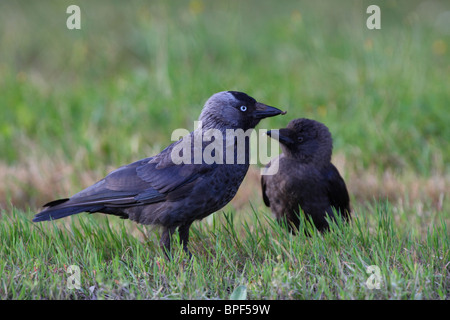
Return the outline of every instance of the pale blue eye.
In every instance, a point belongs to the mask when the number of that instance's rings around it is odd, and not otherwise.
[[[244,112],[247,110],[247,107],[245,106],[241,106],[240,109],[243,113]]]

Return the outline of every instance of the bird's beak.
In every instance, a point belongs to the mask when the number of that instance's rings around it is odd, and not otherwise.
[[[269,117],[272,117],[281,114],[283,115],[286,114],[286,111],[282,111],[274,107],[269,106],[262,103],[256,102],[255,107],[256,107],[254,112],[253,113],[253,117],[257,119],[261,119]]]
[[[267,131],[267,135],[273,139],[277,140],[281,143],[287,145],[293,144],[294,142],[290,137],[291,130],[289,129],[283,128],[283,129],[276,130],[278,129]]]

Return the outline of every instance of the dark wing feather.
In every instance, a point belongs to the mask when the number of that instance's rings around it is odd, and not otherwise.
[[[161,193],[169,193],[192,182],[214,170],[218,165],[217,163],[209,164],[204,163],[194,164],[194,143],[185,145],[191,148],[191,162],[187,164],[183,163],[179,164],[175,164],[172,159],[172,151],[176,145],[182,142],[183,139],[172,144],[155,157],[149,158],[149,161],[143,161],[140,166],[136,168],[136,174],[143,181],[147,182],[156,190]],[[193,132],[187,137],[191,137],[189,141],[193,141]],[[202,151],[206,142],[203,142],[204,144],[200,146]]]
[[[171,150],[177,142],[164,149],[161,153],[154,157],[143,159],[122,167],[110,173],[102,180],[76,194],[69,199],[63,199],[50,202],[42,212],[36,215],[34,221],[55,219],[85,211],[90,212],[102,212],[122,215],[121,211],[113,208],[123,208],[160,202],[165,201],[172,192],[193,182],[216,168],[217,164],[210,165],[206,164],[174,164],[171,159]],[[177,192],[175,198],[181,197]]]
[[[157,191],[163,193],[169,193],[187,184],[192,182],[211,171],[218,165],[214,164],[209,165],[205,164],[185,164],[173,165],[158,169],[155,163],[151,162],[140,166],[135,170],[138,177],[152,186]]]
[[[326,182],[327,188],[327,192],[331,207],[333,207],[338,211],[346,218],[350,218],[350,202],[349,195],[347,190],[346,185],[343,179],[334,165],[330,163],[322,172]]]
[[[270,201],[266,193],[266,177],[265,175],[261,175],[261,184],[262,194],[263,200],[266,206],[269,207],[270,207]],[[266,168],[270,167],[270,163],[271,165],[270,161],[266,166]]]
[[[143,203],[152,203],[164,200],[165,195],[154,190],[149,182],[144,181],[138,176],[136,171],[143,163],[147,163],[152,158],[146,158],[119,168],[110,173],[103,179],[91,186],[72,196],[66,205],[73,205],[102,204],[106,206],[111,206],[115,207],[122,206],[128,206],[132,204],[139,204],[135,197],[139,196]]]

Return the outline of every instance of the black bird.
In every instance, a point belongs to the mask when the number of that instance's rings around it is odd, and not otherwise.
[[[253,129],[264,118],[286,113],[278,109],[258,102],[243,92],[225,91],[214,94],[206,102],[199,118],[202,126],[170,145],[159,154],[118,168],[96,183],[69,198],[52,201],[44,205],[45,209],[35,215],[33,222],[57,219],[83,212],[93,213],[98,212],[127,218],[145,225],[149,224],[163,226],[161,245],[167,254],[170,252],[170,237],[177,229],[185,251],[189,252],[187,248],[190,227],[193,221],[201,219],[222,208],[234,197],[249,167],[249,146],[248,139],[238,140],[237,136],[227,140],[226,133],[229,129],[239,129],[246,130]],[[202,155],[205,150],[210,150],[210,157],[216,157],[216,162],[206,161]],[[245,143],[244,155],[238,154],[239,144]],[[211,143],[220,146],[222,141],[223,148],[211,148]],[[207,132],[213,130],[208,139],[203,139]],[[200,160],[193,156],[198,156],[200,151]],[[229,158],[226,162],[228,152]]]
[[[337,211],[347,220],[351,218],[349,197],[345,182],[336,168],[331,162],[332,148],[332,137],[327,127],[323,124],[314,120],[302,118],[290,121],[286,128],[266,132],[270,137],[279,140],[282,151],[281,155],[273,160],[266,166],[266,170],[272,170],[274,174],[262,175],[261,180],[263,201],[271,210],[279,222],[286,219],[291,232],[295,231],[294,227],[299,228],[299,207],[306,217],[311,218],[318,231],[324,231],[328,229],[326,218],[327,213],[333,220]]]

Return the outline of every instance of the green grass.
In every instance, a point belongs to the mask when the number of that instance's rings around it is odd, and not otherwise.
[[[285,1],[281,4],[268,1],[128,1],[126,5],[118,1],[79,1],[83,28],[77,32],[66,29],[66,9],[73,1],[0,1],[0,231],[0,299],[66,299],[227,298],[241,296],[252,299],[449,299],[450,143],[449,80],[450,70],[450,27],[444,13],[450,11],[449,1],[387,0],[380,3],[383,29],[374,31],[366,29],[366,9],[372,1]],[[324,235],[292,236],[274,223],[260,196],[258,176],[253,167],[235,199],[215,216],[194,224],[191,233],[192,261],[177,247],[174,261],[166,260],[158,246],[158,233],[114,217],[81,215],[52,223],[33,224],[29,221],[45,202],[76,193],[119,166],[158,153],[171,142],[170,135],[175,128],[191,128],[208,96],[222,90],[243,90],[263,102],[288,111],[288,115],[263,120],[258,128],[280,128],[299,116],[323,121],[332,131],[334,142],[333,160],[347,182],[355,215],[354,222]],[[366,267],[377,264],[382,275],[381,290],[366,288]],[[72,264],[81,267],[81,290],[68,290],[66,269]]]
[[[100,219],[87,215],[51,223],[35,225],[29,219],[31,214],[14,210],[0,221],[0,231],[2,235],[0,251],[1,264],[0,299],[228,299],[236,288],[245,286],[247,299],[448,299],[450,279],[449,269],[450,249],[449,230],[438,212],[426,219],[434,221],[419,234],[416,229],[397,224],[394,217],[405,220],[412,212],[400,211],[389,203],[375,204],[372,210],[357,209],[353,223],[348,225],[338,220],[329,233],[320,234],[303,221],[311,236],[307,237],[303,231],[296,235],[289,234],[284,227],[278,225],[266,211],[252,212],[241,218],[234,212],[216,213],[212,219],[194,224],[191,233],[190,249],[194,254],[192,258],[188,257],[179,245],[174,247],[173,260],[167,260],[157,243],[159,234],[118,219]],[[66,284],[71,274],[66,271],[70,265],[80,266],[81,289],[69,289]],[[374,289],[367,286],[368,277],[367,266],[375,265],[380,268],[380,289]]]

